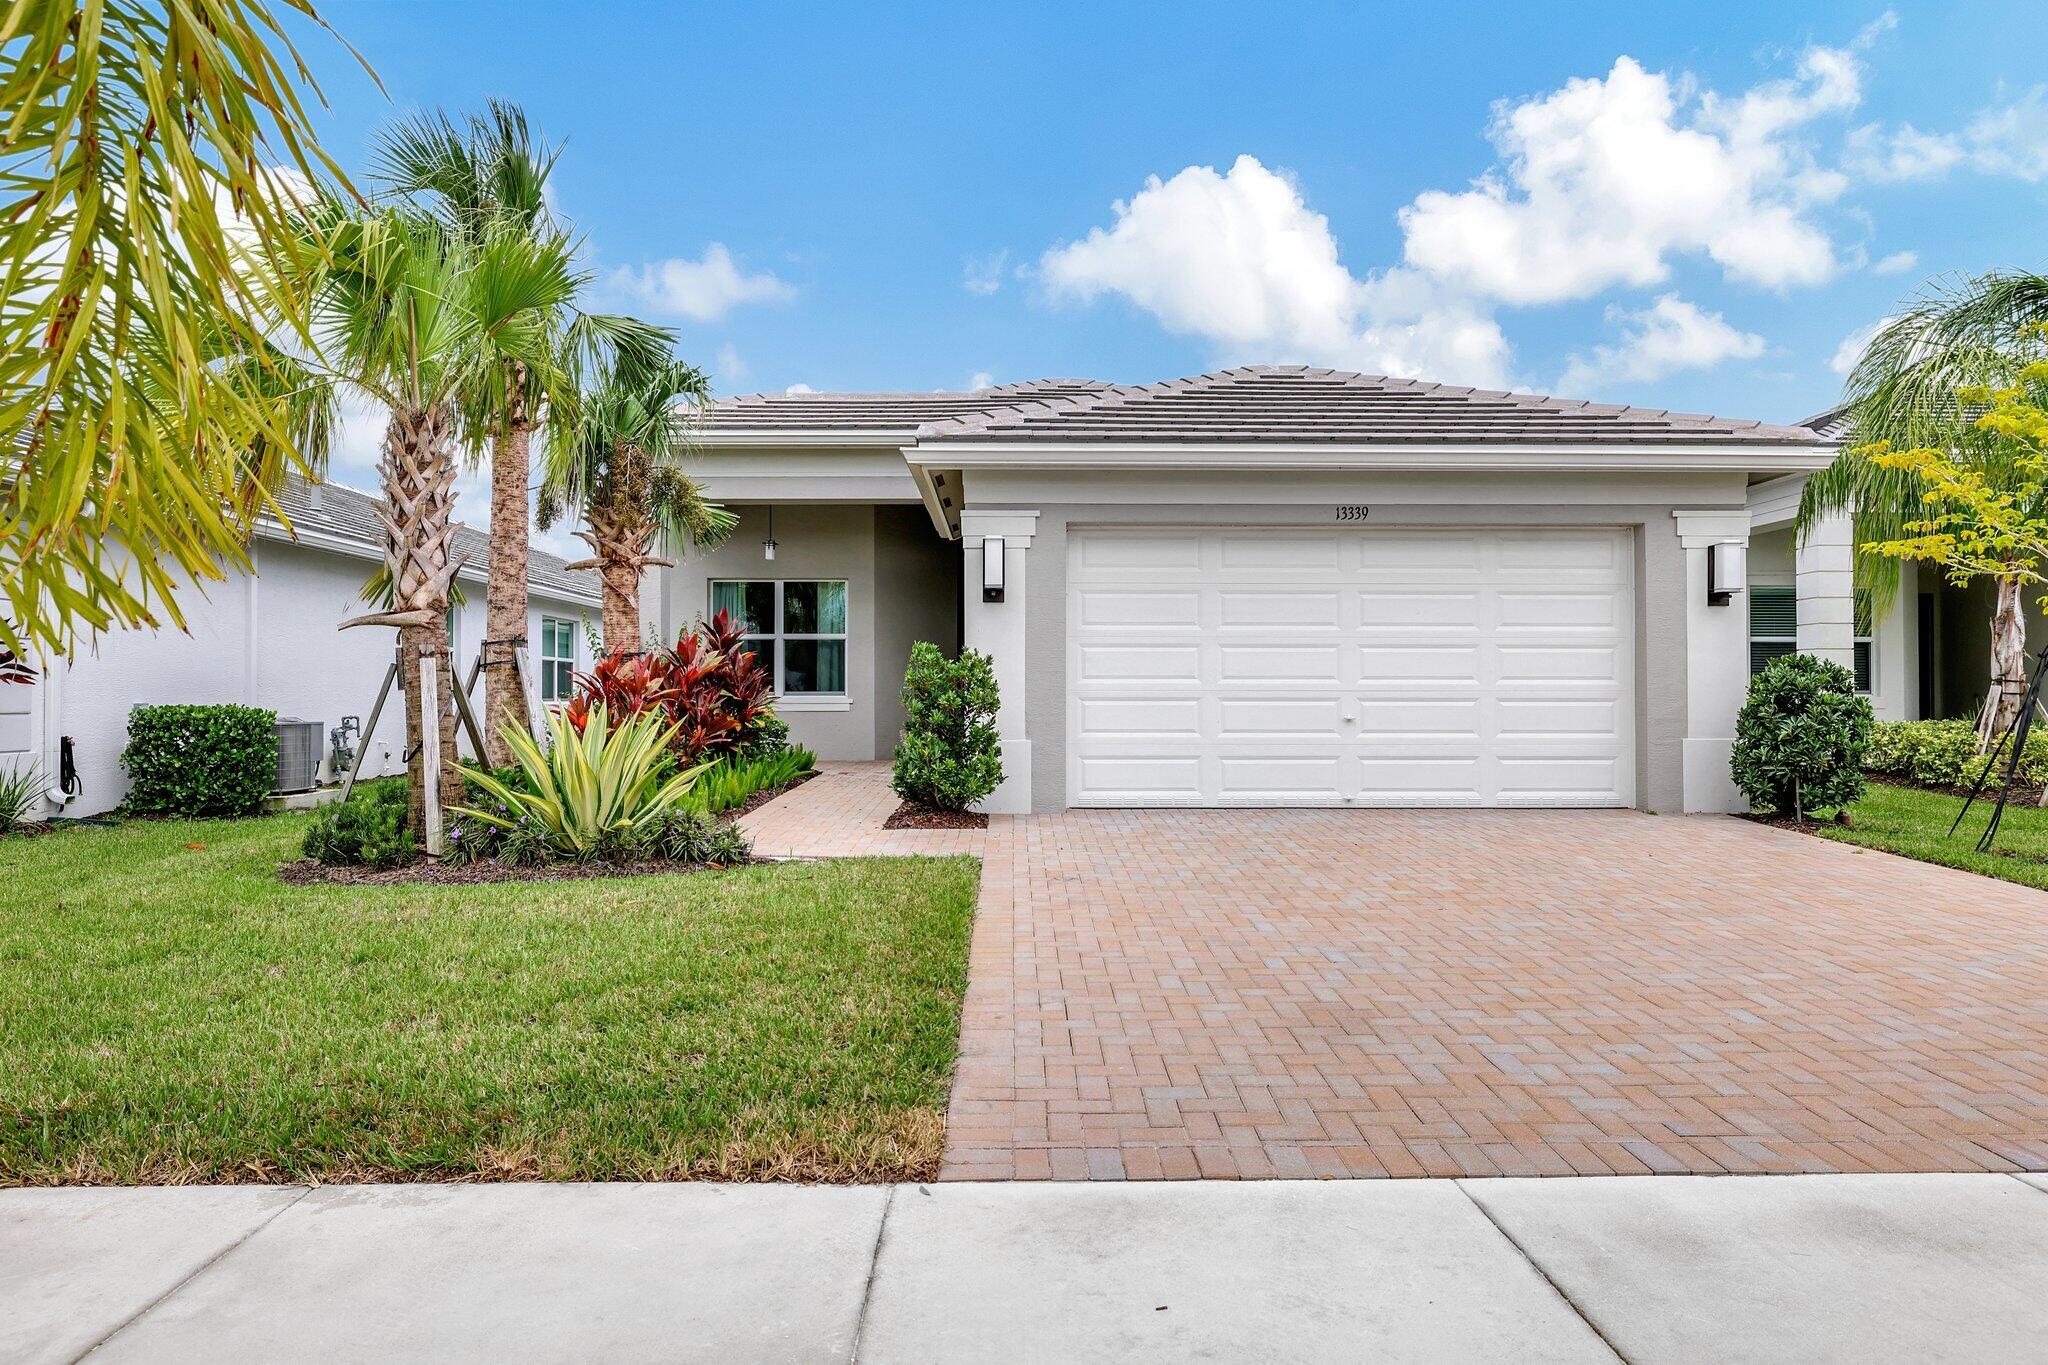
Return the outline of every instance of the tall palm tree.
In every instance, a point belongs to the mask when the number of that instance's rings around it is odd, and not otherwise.
[[[731,532],[738,519],[724,508],[708,502],[680,466],[689,445],[685,407],[708,400],[707,377],[698,369],[668,357],[651,363],[636,354],[615,356],[597,375],[578,403],[576,419],[551,430],[549,479],[543,490],[540,516],[545,528],[566,508],[580,510],[588,528],[578,533],[595,555],[570,567],[597,569],[601,579],[604,644],[608,652],[637,650],[641,645],[640,580],[646,569],[674,563],[654,552],[656,547],[715,544]]]
[[[2004,445],[1974,428],[1975,415],[1958,402],[1958,391],[1974,385],[2007,386],[2015,381],[2021,368],[2044,353],[2036,326],[2048,320],[2048,278],[2025,272],[1997,272],[1934,287],[1881,324],[1847,379],[1844,404],[1851,431],[1841,453],[1829,467],[1808,479],[1794,532],[1802,536],[1820,518],[1848,511],[1854,518],[1858,543],[1896,540],[1921,513],[1921,482],[1910,473],[1879,468],[1859,452],[1881,441],[1896,449],[1928,447],[1956,452],[1997,483],[2016,474]],[[2026,687],[2026,641],[2021,582],[2011,577],[1996,580],[1989,687],[1977,724],[1985,743],[2016,715]],[[1899,561],[1858,552],[1855,580],[1876,616],[1892,608],[1899,588]]]
[[[439,748],[442,809],[462,800],[453,711],[446,706],[454,685],[446,625],[450,585],[464,562],[453,553],[453,487],[460,461],[464,398],[507,356],[515,358],[549,385],[561,385],[550,320],[584,284],[567,237],[492,229],[473,236],[452,231],[446,223],[399,205],[352,213],[325,204],[310,224],[319,244],[314,319],[315,365],[329,382],[352,390],[390,410],[379,468],[391,600],[386,608],[344,623],[398,628],[401,676],[416,688],[422,659],[432,659],[442,706],[428,736],[415,693],[406,713],[412,829],[427,837],[423,745],[431,742]]]
[[[275,483],[307,454],[281,409],[218,360],[224,352],[268,364],[272,328],[304,327],[306,299],[274,257],[293,238],[288,186],[339,174],[318,148],[299,94],[312,84],[279,23],[284,11],[317,19],[307,0],[0,0],[0,164],[7,228],[0,245],[0,653],[21,658],[69,649],[80,631],[184,623],[179,601],[197,585],[247,567],[247,538]]]
[[[525,702],[512,666],[527,629],[532,435],[556,408],[565,412],[575,393],[549,391],[540,373],[509,352],[477,373],[477,382],[463,400],[466,431],[473,445],[487,444],[491,487],[486,619],[483,659],[486,759],[495,767],[513,761],[503,733],[506,721],[525,720]],[[522,233],[539,240],[563,230],[548,205],[546,187],[561,150],[537,139],[520,107],[493,99],[484,113],[457,123],[444,113],[423,114],[393,125],[378,139],[376,175],[400,194],[429,201],[454,233],[471,242],[493,233]],[[546,321],[556,346],[552,372],[567,375],[584,352],[618,347],[648,357],[667,352],[668,337],[631,320],[580,312],[571,300]]]

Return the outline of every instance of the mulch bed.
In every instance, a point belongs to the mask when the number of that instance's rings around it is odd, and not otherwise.
[[[985,829],[988,824],[987,814],[977,812],[945,810],[906,800],[884,821],[884,829]]]
[[[754,792],[739,806],[720,813],[719,819],[729,821],[736,820],[814,778],[817,774],[813,772],[797,778],[781,787],[767,788]]]
[[[1971,793],[1971,787],[1921,784],[1886,775],[1866,774],[1866,781],[1873,785],[1884,785],[1913,790],[1937,792],[1967,799]],[[2007,806],[2040,806],[2044,787],[2016,780]],[[1977,798],[1980,802],[1995,801],[2003,787],[2003,768],[1994,773]]]
[[[423,860],[381,871],[360,867],[328,867],[306,858],[284,864],[279,871],[280,880],[292,885],[462,885],[513,882],[551,882],[724,870],[714,865],[658,859],[625,864],[603,863],[554,863],[530,867],[514,866],[487,860],[457,867]]]

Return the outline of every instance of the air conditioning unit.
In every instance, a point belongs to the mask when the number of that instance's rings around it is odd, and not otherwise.
[[[275,790],[280,793],[307,792],[316,786],[324,747],[324,722],[281,717],[277,722],[278,758]]]

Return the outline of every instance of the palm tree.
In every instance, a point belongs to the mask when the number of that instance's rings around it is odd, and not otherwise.
[[[228,353],[260,366],[279,354],[268,342],[273,327],[303,328],[307,301],[274,255],[293,240],[289,185],[339,174],[318,148],[299,95],[311,83],[278,21],[282,10],[316,18],[306,0],[118,0],[0,0],[0,175],[5,175],[7,232],[0,247],[0,610],[0,652],[18,658],[70,649],[80,631],[184,623],[179,600],[194,587],[247,567],[247,536],[278,480],[307,456],[270,383],[254,385],[219,358]]]
[[[326,204],[310,223],[320,247],[314,321],[316,363],[330,383],[351,389],[390,410],[379,466],[391,601],[385,609],[351,620],[343,626],[386,625],[398,628],[401,677],[416,688],[422,659],[432,659],[441,706],[429,737],[416,700],[406,708],[412,828],[433,846],[426,819],[423,741],[439,746],[442,810],[462,800],[450,698],[454,681],[445,624],[451,583],[465,562],[452,553],[454,485],[464,433],[462,404],[484,375],[511,356],[548,385],[561,385],[550,321],[583,284],[567,237],[491,229],[472,236],[452,231],[445,222],[402,207],[379,207],[355,214]]]
[[[466,432],[475,445],[488,441],[491,486],[486,621],[483,655],[486,761],[495,767],[511,763],[513,754],[503,735],[507,720],[525,721],[525,701],[512,665],[527,632],[532,435],[553,408],[565,410],[574,393],[549,392],[526,362],[509,352],[479,371],[474,389],[463,397]],[[484,113],[457,124],[444,113],[425,114],[396,124],[379,137],[376,174],[401,195],[429,199],[453,232],[472,243],[492,233],[519,233],[540,239],[560,231],[547,202],[546,187],[560,150],[537,140],[518,105],[493,99]],[[580,313],[567,301],[546,321],[555,346],[553,373],[568,374],[579,352],[610,347],[647,355],[665,353],[669,338],[630,320]]]
[[[1847,378],[1844,407],[1851,429],[1842,451],[1828,468],[1809,478],[1794,532],[1801,536],[1823,516],[1851,513],[1859,544],[1898,540],[1921,512],[1921,482],[1910,473],[1880,468],[1861,454],[1863,448],[1882,442],[1897,450],[1928,447],[1954,452],[1998,483],[2013,471],[2007,450],[1974,427],[1975,415],[1957,401],[1958,390],[1977,385],[2008,386],[2028,362],[2044,355],[2037,326],[2048,321],[2048,278],[2026,272],[1998,272],[1935,287],[1882,324]],[[1984,744],[2016,715],[2026,687],[2026,644],[2021,581],[1997,578],[1989,689],[1977,723]],[[1895,604],[1899,581],[1898,560],[1858,553],[1855,582],[1877,616]]]
[[[580,398],[575,420],[552,429],[549,480],[542,493],[541,524],[547,527],[565,508],[580,509],[589,529],[575,533],[591,547],[595,557],[570,566],[597,569],[601,578],[604,643],[608,652],[637,650],[641,645],[640,580],[646,569],[674,563],[652,551],[656,545],[714,545],[732,531],[738,519],[723,507],[707,502],[679,464],[689,445],[684,406],[708,400],[708,383],[702,371],[668,357],[654,362],[629,354],[614,357]]]

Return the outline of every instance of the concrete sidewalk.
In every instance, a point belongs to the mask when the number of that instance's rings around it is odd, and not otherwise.
[[[1853,1175],[1153,1185],[987,1184],[853,1188],[688,1185],[547,1185],[0,1191],[0,1361],[194,1361],[1105,1361],[1256,1360],[1725,1362],[2038,1361],[2048,1358],[2048,1176]]]

